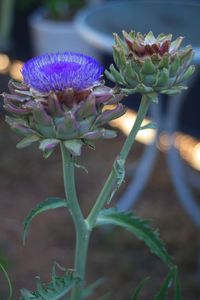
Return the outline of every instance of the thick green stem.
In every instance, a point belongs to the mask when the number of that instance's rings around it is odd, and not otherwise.
[[[91,228],[95,225],[96,219],[100,210],[103,208],[107,201],[113,197],[115,192],[121,183],[118,182],[118,174],[116,170],[117,166],[118,165],[120,161],[123,165],[132,147],[135,140],[135,138],[139,130],[148,110],[150,104],[150,100],[147,96],[143,95],[140,106],[138,112],[136,120],[133,126],[131,131],[126,140],[118,157],[115,161],[111,172],[102,190],[97,199],[97,200],[88,217],[87,220],[90,227]]]
[[[75,257],[74,268],[78,274],[80,276],[81,280],[77,282],[72,290],[71,300],[82,300],[82,293],[85,274],[86,261],[87,257],[88,243],[89,243],[90,231],[88,227],[87,223],[84,219],[83,215],[78,202],[76,191],[74,173],[74,162],[73,158],[63,144],[61,144],[61,149],[63,165],[63,170],[64,184],[66,196],[68,203],[69,209],[73,219],[76,231],[76,246]]]

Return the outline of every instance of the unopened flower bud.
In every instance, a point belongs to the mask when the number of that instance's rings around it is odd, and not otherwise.
[[[148,94],[155,102],[158,93],[169,94],[169,95],[176,94],[187,88],[187,87],[182,84],[191,76],[194,71],[194,66],[190,64],[193,57],[193,51],[191,45],[181,49],[180,48],[183,39],[181,36],[172,42],[172,34],[167,35],[161,34],[156,38],[151,31],[145,35],[132,31],[128,33],[124,31],[123,33],[124,41],[116,34],[114,35],[115,39],[115,44],[113,48],[113,54],[116,67],[113,65],[110,66],[110,71],[106,71],[107,77],[118,85],[122,87],[122,91],[127,94],[139,93],[144,94]]]

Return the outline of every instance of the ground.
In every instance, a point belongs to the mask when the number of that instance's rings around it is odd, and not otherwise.
[[[27,238],[27,243],[23,247],[21,237],[23,219],[34,206],[48,196],[64,197],[60,156],[59,150],[48,160],[44,160],[37,147],[28,148],[21,150],[16,150],[15,145],[19,137],[12,133],[2,120],[0,128],[0,211],[0,260],[7,268],[12,281],[14,292],[13,300],[19,299],[19,290],[23,287],[30,289],[35,289],[35,276],[40,275],[43,281],[48,281],[53,262],[56,261],[67,267],[73,267],[74,239],[74,231],[70,216],[66,211],[59,209],[44,213],[36,218],[32,223]],[[109,290],[113,291],[111,298],[118,300],[130,300],[134,289],[141,279],[151,275],[150,280],[141,296],[140,300],[151,300],[167,271],[161,262],[147,249],[145,245],[130,234],[119,229],[109,230],[109,229],[95,231],[92,236],[87,266],[87,282],[91,283],[101,276],[106,279],[92,300]],[[159,156],[151,177],[134,210],[141,217],[153,218],[155,228],[159,228],[162,237],[165,242],[170,253],[179,267],[184,300],[200,300],[200,293],[199,278],[197,274],[197,269],[199,250],[198,245],[199,239],[197,230],[179,203],[169,176],[163,152]],[[89,174],[77,169],[76,173],[78,193],[83,211],[87,214],[104,182],[114,159],[121,147],[124,137],[120,132],[118,138],[111,141],[105,140],[96,142],[96,151],[84,149],[81,163],[88,169]],[[129,167],[137,162],[143,150],[143,146],[137,143],[129,157],[127,166]],[[5,300],[7,296],[7,287],[2,275],[0,279],[0,299]],[[122,194],[129,181],[128,175],[123,185],[115,200]]]

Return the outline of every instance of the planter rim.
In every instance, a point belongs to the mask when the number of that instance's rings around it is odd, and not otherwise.
[[[42,28],[42,30],[47,31],[51,30],[52,31],[67,31],[71,30],[72,27],[74,27],[74,21],[58,21],[47,19],[44,18],[46,10],[44,8],[40,8],[31,14],[28,19],[28,24],[29,22],[30,27],[39,29]]]
[[[189,11],[190,10],[195,13],[197,12],[200,13],[200,4],[194,1],[188,3],[183,0],[181,1],[160,1],[158,0],[150,1],[145,0],[127,1],[120,1],[113,1],[96,5],[86,8],[82,9],[76,16],[74,22],[75,27],[82,37],[95,47],[101,50],[106,53],[111,54],[114,42],[111,31],[109,32],[108,26],[112,24],[112,20],[119,22],[126,20],[124,13],[126,5],[130,6],[129,8],[132,14],[133,23],[136,29],[142,24],[143,17],[134,14],[134,7],[139,10],[146,9],[146,13],[149,6],[154,5],[158,8],[157,9],[161,8],[160,12],[165,12],[165,5],[167,9],[171,6],[171,11],[176,16],[182,21],[186,21],[190,22],[188,26],[191,30],[190,36],[187,32],[186,41],[190,38],[195,52],[195,56],[194,61],[200,64],[200,44],[199,37],[197,40],[198,32],[198,27],[192,26],[196,18],[191,18]],[[154,16],[157,23],[153,23],[156,28],[161,28],[161,31],[165,31],[165,26],[167,30],[167,26],[162,22],[161,17],[156,19],[158,14]],[[112,15],[113,11],[117,10],[121,12],[121,17]],[[174,38],[180,35],[177,29],[174,32]],[[102,25],[102,24],[105,24],[105,31]],[[147,7],[144,8],[144,3]],[[176,28],[176,23],[173,28]],[[122,30],[127,28],[121,28]],[[174,9],[172,9],[173,5]]]

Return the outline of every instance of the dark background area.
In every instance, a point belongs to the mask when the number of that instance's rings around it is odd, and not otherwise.
[[[65,266],[72,267],[73,263],[74,243],[74,231],[69,214],[59,209],[39,216],[31,225],[26,246],[22,246],[21,236],[23,220],[31,208],[48,196],[57,196],[63,197],[63,188],[60,155],[58,150],[49,160],[44,160],[36,146],[22,150],[16,150],[15,145],[19,139],[8,127],[4,122],[2,113],[0,121],[0,139],[1,143],[0,152],[0,191],[1,195],[0,206],[0,260],[8,270],[13,284],[14,292],[13,300],[19,299],[19,289],[23,287],[34,289],[35,285],[34,277],[40,274],[43,281],[48,281],[53,262],[56,261]],[[170,253],[174,258],[179,267],[183,291],[183,300],[200,300],[200,272],[198,268],[199,260],[199,233],[179,202],[170,178],[164,154],[160,153],[152,175],[145,190],[135,208],[136,213],[140,216],[154,219],[154,226],[158,227]],[[91,283],[99,277],[104,277],[108,278],[103,285],[102,289],[98,289],[94,299],[110,289],[113,293],[113,300],[129,300],[134,289],[141,279],[150,275],[152,278],[147,285],[140,300],[151,300],[167,272],[162,263],[155,256],[151,255],[143,243],[120,229],[114,229],[114,231],[104,230],[97,230],[93,235],[88,260],[87,282]],[[97,141],[96,146],[96,151],[85,149],[80,162],[89,170],[88,176],[82,170],[76,170],[78,193],[85,215],[89,211],[108,174],[114,159],[121,147],[125,138],[119,131],[118,138],[111,141]],[[12,47],[8,52],[9,57],[24,61],[32,57],[31,47],[27,21],[29,14],[38,6],[40,1],[36,1],[31,8],[23,10],[16,4],[12,32]],[[200,138],[200,120],[199,115],[200,107],[199,94],[200,78],[191,87],[189,95],[185,100],[180,119],[180,129],[196,137]],[[136,165],[144,149],[142,145],[137,143],[128,160],[127,171]],[[7,287],[2,274],[0,274],[0,299],[4,300],[7,296]],[[0,75],[0,92],[7,90],[7,83],[9,79],[7,75]],[[104,67],[108,67],[112,59],[102,52]],[[122,194],[128,184],[130,179],[127,174],[126,181],[115,200]],[[130,107],[137,109],[138,100],[136,96],[133,106],[128,99],[125,103]],[[163,112],[167,109],[168,99],[163,100]],[[199,190],[194,192],[198,200],[200,195]]]

